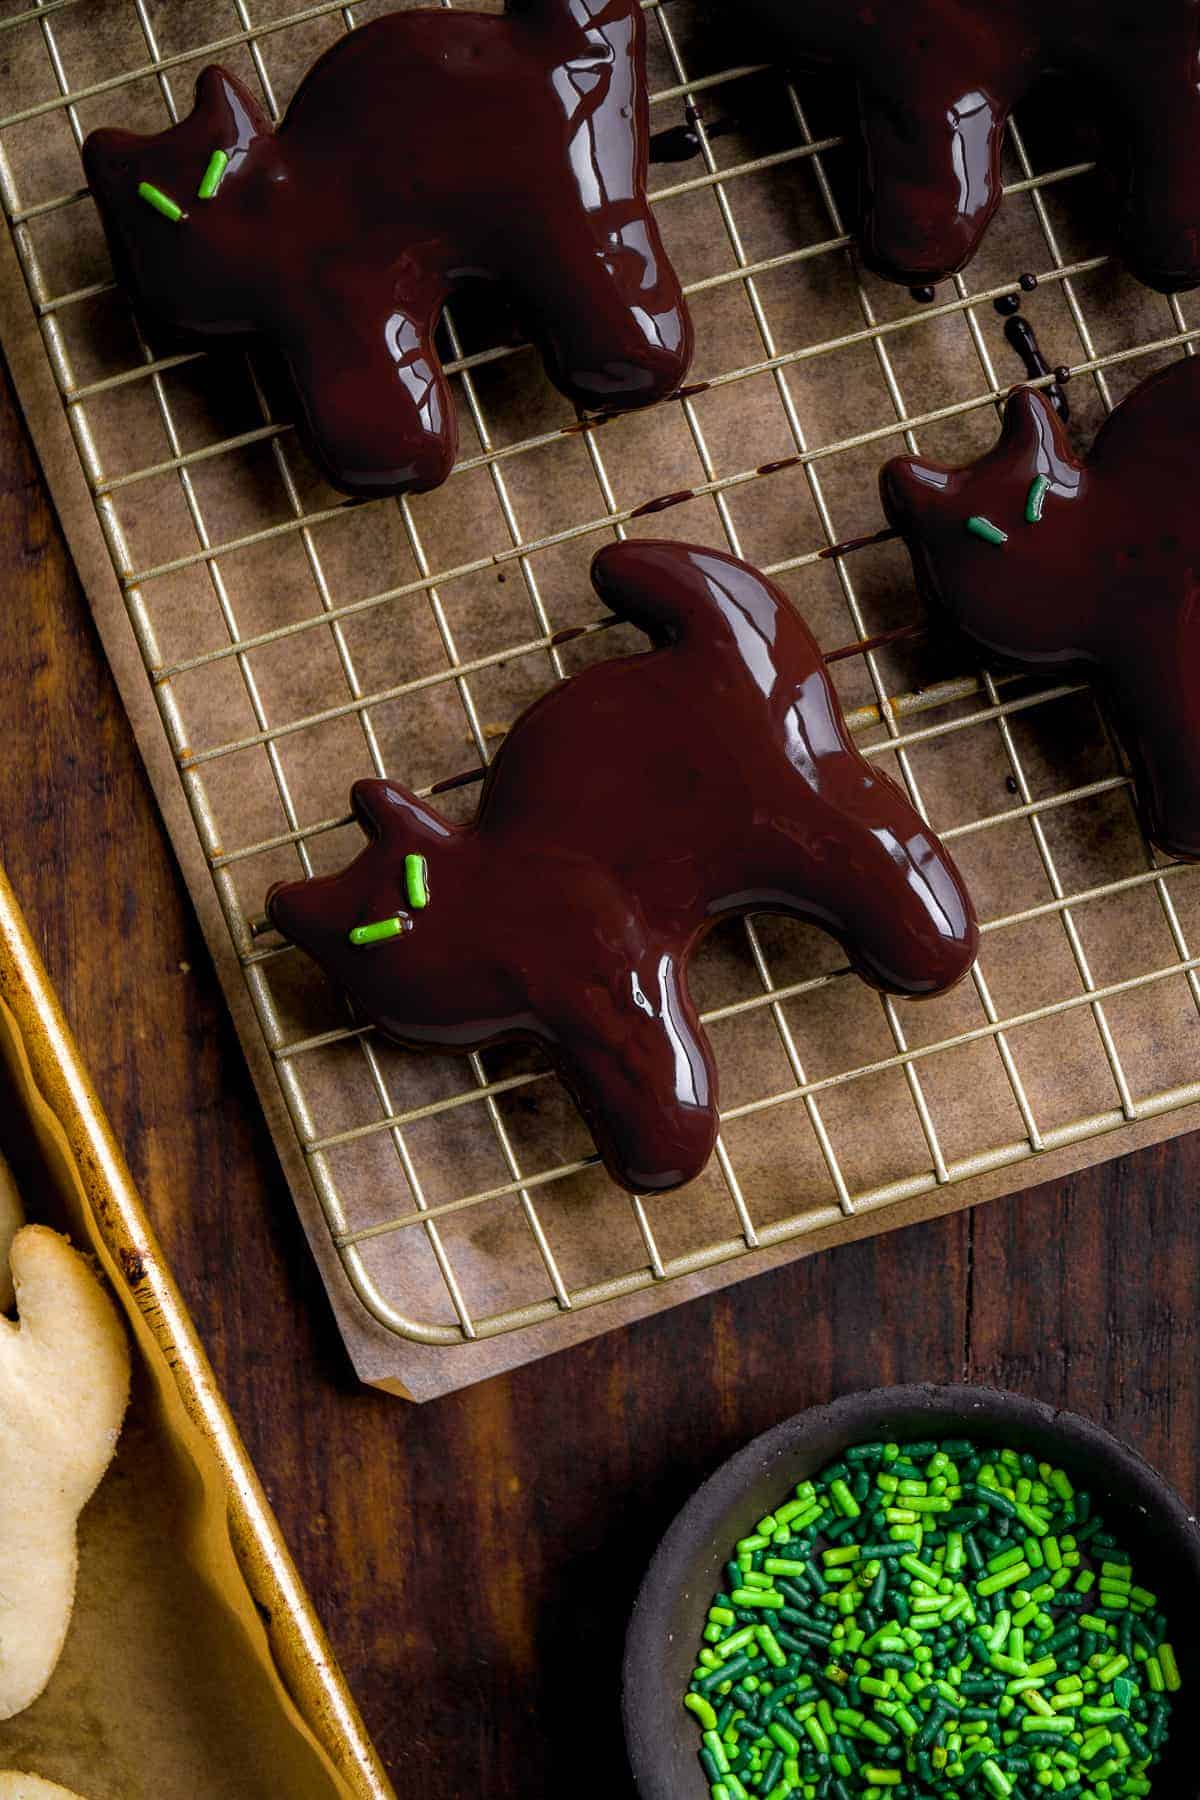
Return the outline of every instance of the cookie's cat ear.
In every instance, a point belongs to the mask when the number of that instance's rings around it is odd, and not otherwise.
[[[408,848],[415,849],[428,844],[445,845],[455,829],[405,787],[382,778],[367,778],[356,781],[351,791],[352,808],[359,823],[371,840],[387,839],[398,834]]]
[[[912,455],[890,459],[881,470],[879,479],[882,504],[890,525],[903,532],[909,522],[922,520],[939,511],[951,486],[954,472],[940,465],[926,462]]]
[[[196,82],[192,120],[202,120],[210,132],[215,148],[228,148],[235,144],[246,144],[253,137],[269,134],[273,131],[272,123],[261,103],[239,79],[218,65],[209,65],[200,74]]]
[[[997,449],[1005,458],[1040,466],[1048,457],[1057,463],[1074,461],[1069,440],[1045,390],[1021,386],[1011,390],[1005,405],[1002,429]]]

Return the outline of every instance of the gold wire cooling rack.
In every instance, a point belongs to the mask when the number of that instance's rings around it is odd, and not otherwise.
[[[673,159],[655,163],[653,201],[694,310],[699,349],[691,387],[645,416],[578,422],[504,324],[464,306],[445,328],[464,440],[457,469],[439,494],[361,506],[324,489],[293,434],[270,358],[159,341],[116,291],[77,156],[84,133],[101,122],[155,130],[187,109],[194,74],[216,56],[259,87],[276,115],[319,50],[386,7],[261,0],[47,0],[0,7],[0,187],[24,282],[141,658],[131,712],[150,694],[188,813],[172,827],[203,916],[217,898],[222,926],[211,938],[252,1064],[313,1237],[383,1331],[426,1346],[455,1346],[592,1315],[597,1330],[639,1295],[649,1308],[837,1235],[852,1235],[1032,1178],[1039,1155],[1060,1169],[1177,1129],[1200,1096],[1200,891],[1185,868],[1158,863],[1137,830],[1126,773],[1085,686],[992,674],[921,619],[903,551],[880,530],[875,471],[898,448],[964,461],[994,437],[997,401],[1019,373],[992,301],[1017,292],[1053,364],[1064,364],[1083,442],[1128,386],[1172,356],[1193,353],[1192,301],[1140,290],[1107,257],[1100,190],[1072,127],[1041,111],[1010,131],[1004,205],[975,264],[925,303],[860,272],[844,224],[846,94],[836,81],[787,79],[729,5],[657,0],[646,5],[655,142]],[[272,879],[339,866],[356,844],[344,797],[355,775],[387,772],[463,808],[511,718],[551,681],[637,640],[609,631],[585,578],[596,545],[634,531],[728,544],[786,585],[825,646],[853,729],[955,849],[986,923],[979,967],[956,994],[913,1008],[867,993],[820,934],[765,917],[715,934],[695,968],[696,988],[721,1066],[724,1127],[711,1171],[682,1195],[632,1200],[610,1185],[558,1084],[522,1049],[460,1059],[406,1057],[350,1018],[306,963],[265,928],[261,899]]]

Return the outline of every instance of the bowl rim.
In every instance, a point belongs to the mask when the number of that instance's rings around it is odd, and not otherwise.
[[[1200,1521],[1172,1486],[1137,1450],[1089,1417],[1025,1395],[986,1385],[924,1382],[854,1390],[794,1414],[759,1434],[721,1462],[679,1509],[658,1544],[640,1584],[627,1627],[621,1677],[621,1709],[628,1757],[640,1800],[683,1800],[665,1765],[667,1731],[650,1674],[661,1661],[662,1644],[668,1639],[674,1597],[683,1591],[695,1547],[722,1525],[738,1493],[748,1492],[756,1478],[817,1432],[836,1432],[841,1425],[877,1408],[897,1414],[923,1410],[966,1418],[971,1412],[1050,1430],[1063,1438],[1068,1462],[1073,1449],[1100,1455],[1112,1465],[1114,1478],[1130,1485],[1133,1500],[1162,1514],[1200,1578]],[[970,1435],[965,1422],[960,1435]]]

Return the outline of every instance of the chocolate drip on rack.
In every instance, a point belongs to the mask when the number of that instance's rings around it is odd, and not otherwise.
[[[1019,356],[1030,379],[1036,379],[1049,375],[1052,371],[1041,350],[1033,327],[1022,315],[1014,314],[1005,320],[1004,335],[1010,346]],[[1057,378],[1060,371],[1055,371],[1056,378],[1047,391],[1051,403],[1064,424],[1070,417],[1069,402]]]

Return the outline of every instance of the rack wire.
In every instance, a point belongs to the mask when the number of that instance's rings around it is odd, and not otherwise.
[[[925,305],[860,272],[839,197],[845,110],[826,82],[791,80],[698,0],[646,0],[654,126],[690,125],[695,169],[656,167],[653,200],[696,315],[701,364],[684,394],[642,418],[583,422],[566,416],[524,345],[472,318],[444,325],[465,447],[441,494],[360,505],[321,488],[278,401],[270,359],[157,342],[116,292],[77,157],[85,131],[115,117],[150,130],[180,116],[193,74],[218,55],[254,82],[275,117],[315,53],[384,5],[230,0],[224,11],[182,0],[45,0],[0,8],[0,197],[200,845],[331,1238],[353,1287],[376,1321],[401,1337],[444,1347],[527,1327],[805,1239],[854,1214],[883,1230],[901,1203],[1035,1158],[1200,1100],[1198,892],[1187,868],[1158,861],[1137,830],[1126,770],[1084,685],[993,674],[924,626],[901,550],[880,530],[872,471],[898,447],[962,458],[990,441],[998,402],[1016,377],[992,304],[1038,276],[1026,311],[1066,367],[1085,435],[1132,381],[1196,344],[1187,301],[1146,295],[1114,268],[1095,224],[1093,169],[1043,123],[1010,131],[1004,209],[978,261]],[[339,865],[356,837],[337,797],[357,773],[390,773],[465,806],[506,725],[539,690],[626,641],[599,612],[582,574],[597,543],[643,530],[725,542],[786,584],[819,633],[862,749],[890,770],[961,859],[984,916],[983,952],[969,985],[920,1009],[868,994],[818,934],[765,918],[717,933],[696,974],[726,1093],[714,1168],[682,1196],[632,1199],[612,1186],[552,1076],[522,1049],[456,1059],[405,1057],[352,1017],[261,917],[270,880]]]

